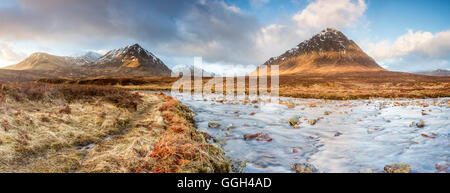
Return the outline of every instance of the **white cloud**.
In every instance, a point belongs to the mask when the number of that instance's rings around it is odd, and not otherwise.
[[[344,28],[351,27],[363,15],[367,7],[364,0],[350,1],[352,0],[317,0],[312,2],[303,10],[293,16],[293,19],[299,27],[308,29],[319,30],[323,28],[329,27]]]
[[[428,57],[435,58],[446,58],[450,57],[450,30],[437,33],[438,34],[433,34],[430,32],[416,31],[408,30],[407,34],[405,34],[397,38],[393,44],[388,41],[381,41],[377,43],[369,45],[368,52],[373,57],[378,60],[395,59],[401,57],[411,54],[420,54]]]
[[[433,38],[426,42],[420,47],[421,51],[432,57],[450,57],[450,30],[446,31],[440,32],[434,35]]]
[[[359,0],[356,2],[348,0],[316,0],[311,2],[310,2],[308,6],[293,16],[288,18],[281,18],[278,23],[272,24],[261,28],[256,37],[256,46],[257,50],[264,59],[258,58],[258,61],[266,60],[270,57],[277,56],[281,54],[289,49],[294,47],[302,41],[308,38],[312,35],[327,27],[335,27],[339,29],[344,29],[353,26],[363,15],[367,7],[363,0]]]
[[[256,40],[256,47],[261,56],[258,61],[261,62],[265,62],[269,57],[277,56],[281,54],[287,50],[294,47],[298,44],[304,39],[308,38],[308,35],[304,33],[297,33],[297,29],[293,25],[285,24],[272,24],[262,28],[258,34]]]
[[[226,9],[233,12],[237,13],[241,13],[241,9],[240,8],[233,5],[228,5],[224,2],[221,2],[222,6]]]
[[[16,52],[13,48],[13,47],[6,43],[0,43],[0,66],[2,66],[18,62],[26,57],[26,54],[21,52]]]

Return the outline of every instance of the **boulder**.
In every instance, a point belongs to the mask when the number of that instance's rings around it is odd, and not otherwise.
[[[218,123],[212,122],[208,122],[208,127],[211,128],[216,128],[220,127],[220,124]]]
[[[312,164],[306,163],[294,163],[296,164],[292,164],[291,167],[293,169],[298,173],[317,173],[318,171]]]
[[[292,126],[297,125],[299,121],[298,118],[299,117],[293,117],[289,120],[289,124]]]
[[[393,163],[395,164],[387,165],[384,168],[384,172],[387,173],[410,173],[411,169],[409,165],[405,163]]]
[[[243,159],[231,159],[230,163],[231,165],[232,173],[242,173],[246,165],[247,160]]]

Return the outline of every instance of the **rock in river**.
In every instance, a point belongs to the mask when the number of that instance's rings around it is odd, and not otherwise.
[[[289,124],[292,126],[297,125],[299,121],[298,117],[293,117],[289,120]]]
[[[291,167],[293,169],[298,173],[316,173],[319,171],[315,168],[316,167],[308,163],[294,163],[296,164],[292,164]]]
[[[220,127],[220,124],[218,123],[212,122],[208,122],[208,127],[211,128],[216,128]]]
[[[424,121],[420,121],[422,122],[416,123],[416,125],[419,129],[420,128],[424,127],[425,124]]]
[[[232,173],[242,173],[246,165],[247,160],[243,159],[231,159],[230,162],[232,170]]]
[[[311,125],[315,125],[317,123],[317,119],[313,119],[309,121],[310,126]]]
[[[410,169],[411,170],[409,165],[404,163],[393,163],[395,164],[387,165],[384,168],[384,172],[387,173],[410,173]]]
[[[257,141],[269,142],[273,140],[272,139],[269,135],[270,134],[264,133],[257,133],[255,134],[248,134],[244,135],[244,140],[250,140],[256,138]]]

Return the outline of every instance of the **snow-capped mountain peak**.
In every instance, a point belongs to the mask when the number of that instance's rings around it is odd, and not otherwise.
[[[110,62],[114,60],[119,59],[123,61],[126,60],[130,60],[134,61],[141,60],[151,60],[155,63],[162,63],[163,62],[152,53],[143,48],[138,44],[132,44],[134,45],[129,45],[121,48],[112,50],[108,52],[97,60],[96,63],[100,63],[101,64]]]
[[[271,58],[262,65],[264,66],[279,65],[279,74],[294,74],[317,73],[334,73],[351,72],[374,71],[381,71],[385,70],[378,65],[375,60],[366,54],[354,41],[350,40],[341,32],[333,28],[326,28],[309,39],[302,42],[295,47],[276,57]]]
[[[140,46],[139,44],[133,44],[121,48],[108,51],[107,53],[91,64],[89,65],[92,69],[96,69],[100,73],[117,74],[121,75],[124,74],[147,75],[170,75],[171,71],[162,61],[153,54]]]
[[[288,58],[297,56],[303,54],[311,53],[334,52],[346,52],[350,45],[357,45],[353,41],[348,39],[343,33],[338,30],[334,28],[328,27],[312,37],[308,40],[303,41],[295,47],[287,51],[283,54],[277,57],[273,57],[268,60],[265,64],[270,64],[276,61],[282,61]]]

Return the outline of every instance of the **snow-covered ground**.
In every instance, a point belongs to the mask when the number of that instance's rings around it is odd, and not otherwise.
[[[227,154],[233,158],[247,159],[247,165],[243,172],[295,172],[290,168],[290,164],[306,162],[312,164],[321,172],[357,172],[363,169],[371,169],[376,172],[381,171],[385,165],[400,162],[410,164],[412,172],[439,172],[436,167],[444,168],[449,165],[450,147],[449,135],[450,131],[450,117],[449,98],[433,99],[378,99],[341,101],[310,99],[295,99],[283,98],[282,101],[291,101],[295,105],[278,104],[261,102],[254,104],[237,100],[221,102],[214,100],[193,99],[181,96],[176,97],[196,112],[196,120],[199,129],[207,132],[214,137],[217,143],[222,144]],[[273,141],[243,140],[243,134],[267,133]],[[299,119],[299,128],[295,128],[288,123],[290,119]],[[208,128],[209,122],[222,124],[219,128]],[[415,124],[422,121],[426,124],[422,128]],[[309,124],[312,119],[319,120],[313,125]],[[330,112],[328,116],[324,114]]]

